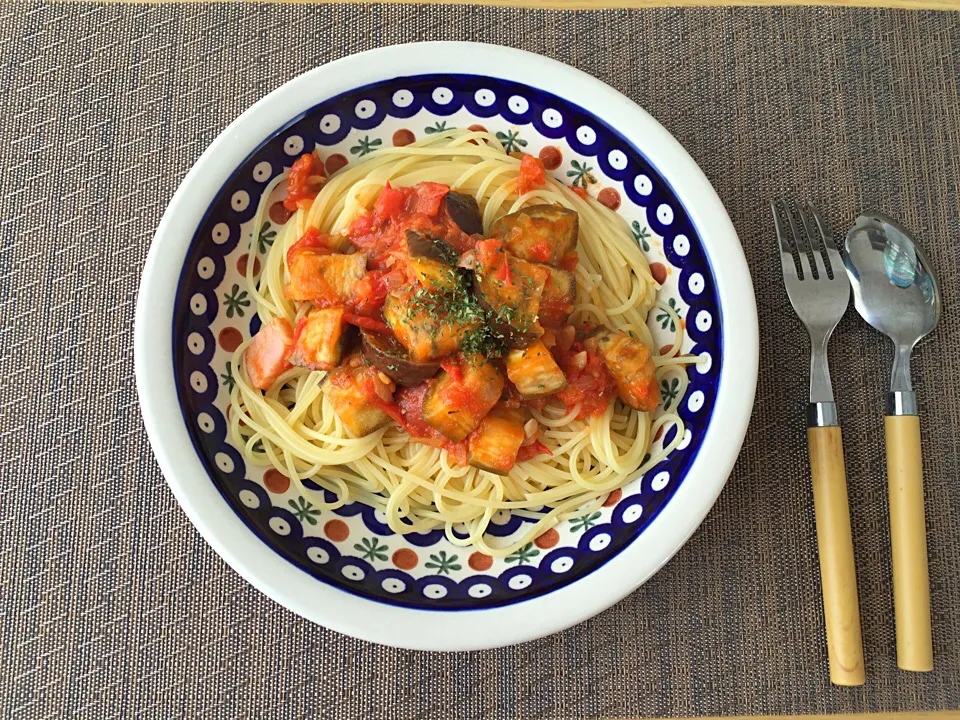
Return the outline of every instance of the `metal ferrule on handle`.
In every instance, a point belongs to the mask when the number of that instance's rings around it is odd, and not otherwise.
[[[837,410],[835,402],[809,402],[807,412],[807,424],[808,428],[819,427],[830,427],[839,426]]]
[[[906,391],[892,391],[887,393],[886,398],[886,416],[914,416],[918,415],[918,409],[916,395],[913,391],[908,390]]]

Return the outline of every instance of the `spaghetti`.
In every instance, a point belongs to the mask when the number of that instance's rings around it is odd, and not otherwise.
[[[443,528],[449,541],[499,558],[514,552],[562,520],[595,511],[611,492],[658,463],[681,443],[684,433],[681,417],[668,411],[659,415],[613,400],[595,415],[584,417],[580,403],[570,406],[554,399],[527,408],[544,453],[516,463],[505,476],[456,462],[445,448],[415,441],[406,428],[393,423],[360,437],[351,436],[331,401],[327,372],[294,366],[282,372],[264,392],[254,386],[243,358],[254,339],[241,343],[233,357],[236,381],[231,393],[229,436],[252,464],[274,467],[288,477],[321,508],[334,509],[358,500],[383,512],[389,527],[400,534]],[[287,252],[313,227],[326,234],[338,252],[348,250],[353,222],[370,211],[385,187],[406,188],[422,183],[438,183],[476,199],[485,232],[500,218],[533,206],[549,204],[575,211],[580,219],[575,301],[568,322],[575,327],[603,326],[628,333],[652,350],[657,382],[677,378],[676,408],[688,384],[684,365],[693,359],[681,354],[682,324],[673,307],[656,303],[658,285],[624,221],[611,210],[548,177],[535,187],[525,187],[520,158],[505,153],[496,138],[484,131],[448,131],[406,146],[382,149],[330,176],[312,201],[302,202],[262,258],[262,273],[254,276],[254,262],[247,262],[246,283],[264,325],[279,317],[295,327],[311,306],[287,298],[289,272]],[[670,349],[658,354],[645,319],[655,305],[672,318],[676,333]],[[508,541],[486,534],[496,514],[506,511],[529,520]],[[259,229],[274,189],[287,178],[279,177],[264,191],[253,225]],[[655,443],[655,438],[672,425],[676,430],[667,445]],[[333,502],[302,484],[308,479],[331,494]],[[258,253],[255,240],[249,252]]]

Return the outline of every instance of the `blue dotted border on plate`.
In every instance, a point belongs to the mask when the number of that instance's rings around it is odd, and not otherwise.
[[[216,196],[192,240],[178,284],[172,336],[176,383],[181,407],[193,444],[217,488],[250,530],[286,560],[320,580],[365,597],[397,605],[432,610],[478,609],[508,604],[542,595],[587,575],[623,550],[648,526],[673,495],[695,457],[711,417],[721,370],[722,320],[710,264],[687,213],[666,182],[640,152],[594,115],[567,100],[523,84],[473,75],[434,74],[388,80],[351,91],[317,105],[271,135],[240,166]],[[666,257],[681,273],[678,292],[689,306],[687,332],[696,345],[692,352],[709,352],[713,362],[706,374],[692,370],[686,403],[678,410],[693,435],[690,444],[647,472],[646,479],[667,470],[672,481],[658,492],[645,481],[639,494],[624,497],[613,510],[611,520],[583,532],[576,548],[563,547],[541,552],[540,564],[511,567],[498,576],[477,574],[458,582],[440,575],[417,578],[397,569],[377,569],[358,557],[344,556],[327,539],[304,536],[301,524],[290,511],[272,505],[266,490],[246,478],[243,457],[226,442],[226,420],[215,406],[218,378],[209,365],[216,345],[209,327],[220,309],[215,290],[225,275],[225,258],[239,243],[241,224],[252,218],[262,188],[298,155],[286,140],[295,135],[322,148],[342,141],[352,129],[373,130],[388,116],[408,119],[424,108],[441,117],[465,108],[478,119],[500,116],[513,125],[531,127],[544,138],[564,138],[579,156],[594,158],[604,173],[618,183],[630,202],[648,209],[648,225],[663,238]],[[344,516],[360,513],[368,529],[383,536],[393,533],[375,519],[373,509],[357,503],[337,511]],[[440,531],[405,538],[412,545],[429,546],[443,538]],[[189,352],[184,339],[195,331],[204,339],[202,353]],[[702,291],[694,293],[683,279],[697,272],[704,278]],[[225,223],[229,234],[219,244],[210,238],[217,223]],[[230,203],[236,192],[246,192],[250,199],[243,210]],[[253,166],[268,161],[272,171],[254,179]],[[205,310],[196,313],[190,302],[198,293],[204,297]],[[204,432],[198,428],[197,418],[203,412],[212,420]],[[703,400],[696,409],[690,409],[693,397]],[[204,257],[204,273],[196,271]],[[251,332],[259,327],[254,315]]]

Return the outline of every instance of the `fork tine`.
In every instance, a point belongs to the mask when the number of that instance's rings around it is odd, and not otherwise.
[[[785,203],[786,215],[794,239],[794,243],[798,250],[799,258],[804,280],[814,280],[808,258],[808,244],[804,234],[800,232],[795,220],[794,215],[789,205]],[[797,209],[796,203],[793,203],[793,210]]]
[[[830,233],[826,231],[826,226],[817,210],[809,201],[807,205],[814,219],[827,254],[827,260],[830,264],[832,270],[835,275],[843,270],[843,263],[842,258],[837,246]]]
[[[808,217],[802,205],[798,205],[797,210],[806,238],[809,242],[820,279],[827,279],[828,275],[820,249],[822,244],[814,231],[813,224]],[[812,207],[808,201],[808,207]]]
[[[800,281],[796,269],[794,250],[781,224],[777,201],[771,201],[770,206],[774,222],[776,235],[779,242],[784,280]]]

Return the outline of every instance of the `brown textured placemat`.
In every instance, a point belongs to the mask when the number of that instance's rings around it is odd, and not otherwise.
[[[828,6],[902,8],[907,9],[960,10],[960,0],[430,0],[431,3],[448,4],[463,4],[538,9],[581,10],[675,7],[741,6],[806,6],[817,5]],[[338,3],[342,0],[265,0],[271,2]],[[177,0],[113,0],[117,2],[134,3],[173,2]],[[385,0],[391,3],[407,3],[416,4],[418,0]],[[192,0],[196,2],[217,2],[223,0]],[[358,0],[362,2],[375,2],[378,0]],[[244,2],[247,0],[228,0],[235,2]],[[87,0],[74,0],[82,3]]]
[[[0,465],[0,718],[520,718],[821,712],[960,708],[960,385],[960,255],[958,233],[960,18],[953,14],[863,10],[769,9],[618,11],[575,14],[463,7],[255,5],[110,6],[3,2],[0,6]],[[569,631],[519,647],[463,654],[425,654],[377,647],[312,626],[251,589],[208,548],[185,518],[159,474],[141,426],[132,376],[132,320],[139,273],[154,228],[176,185],[207,144],[245,107],[292,76],[333,58],[381,44],[438,38],[500,42],[544,53],[594,74],[645,106],[686,146],[716,186],[740,234],[755,277],[763,350],[756,409],[740,462],[712,513],[686,547],[651,582],[606,613]],[[832,342],[835,382],[844,425],[868,675],[864,688],[840,689],[828,685],[803,420],[808,343],[784,296],[765,199],[794,193],[813,198],[838,230],[865,204],[882,208],[919,232],[940,275],[946,304],[941,329],[917,354],[914,370],[923,409],[936,670],[929,674],[900,673],[895,666],[881,418],[889,349],[850,312]]]

